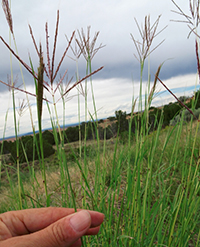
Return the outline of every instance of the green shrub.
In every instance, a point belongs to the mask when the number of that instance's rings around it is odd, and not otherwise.
[[[195,92],[194,96],[195,102],[195,109],[196,109],[200,108],[200,90],[196,91],[198,92]]]
[[[178,98],[181,102],[185,103],[185,101],[186,101],[191,97],[185,96],[181,96]]]
[[[40,147],[39,150],[39,154],[38,154],[35,141],[34,140],[32,136],[24,136],[26,137],[22,137],[19,141],[19,162],[21,163],[26,162],[26,158],[28,161],[37,160],[38,160],[40,155]],[[55,151],[52,146],[53,145],[49,144],[47,140],[43,139],[43,148],[44,158],[48,157],[53,154],[55,153]],[[15,141],[12,146],[11,153],[11,158],[10,156],[11,161],[16,162],[17,162],[17,156],[16,141]],[[35,157],[34,155],[35,152]]]
[[[151,110],[149,113],[149,125],[150,129],[148,130],[153,131],[157,129],[161,118],[162,112],[162,110],[158,108],[154,108],[152,112]]]
[[[52,132],[48,130],[45,130],[42,134],[43,140],[46,140],[49,144],[54,145],[55,143],[55,141],[54,136]]]
[[[148,109],[150,110],[157,109],[156,107],[152,106]]]
[[[3,154],[6,154],[11,153],[11,149],[12,149],[13,142],[9,141],[9,142],[5,140],[5,142],[4,140],[1,144],[1,149],[3,144]]]
[[[120,134],[125,131],[128,131],[128,120],[126,118],[126,111],[122,112],[124,111],[118,110],[120,111],[115,111],[116,118],[117,122],[117,128]]]
[[[85,137],[85,124],[86,126],[86,132],[87,140],[92,140],[96,139],[96,129],[95,131],[96,127],[95,125],[96,123],[91,121],[86,123],[84,122],[82,122],[80,128],[81,126],[81,138],[84,139]]]
[[[106,131],[106,140],[107,140],[113,137],[117,134],[117,124],[115,123],[110,124],[112,125],[107,126],[104,130],[105,133]]]
[[[43,140],[43,148],[44,158],[48,157],[53,154],[55,153],[55,149],[51,146],[53,145],[51,145],[45,140]],[[38,157],[36,154],[36,159],[38,159]]]
[[[99,123],[103,123],[104,121],[105,120],[101,119],[97,122]]]
[[[170,120],[171,120],[176,116],[174,115],[178,114],[182,107],[179,103],[175,102],[177,103],[172,103],[164,106],[163,111],[164,118],[163,122],[164,126],[166,126],[170,124]]]
[[[123,145],[124,144],[128,142],[129,135],[129,132],[127,131],[125,131],[121,133],[120,136],[120,141]]]
[[[107,120],[111,121],[111,122],[116,120],[115,116],[112,116],[107,118],[109,119]]]
[[[185,109],[181,111],[175,118],[170,121],[170,125],[174,126],[181,121],[182,115],[183,117],[183,121],[185,122],[189,122],[193,117],[193,115],[186,109]],[[197,119],[198,117],[199,119],[200,113],[200,108],[193,110],[193,112]]]
[[[65,143],[67,142],[71,142],[78,141],[79,139],[79,126],[74,126],[76,127],[68,127],[65,131]]]

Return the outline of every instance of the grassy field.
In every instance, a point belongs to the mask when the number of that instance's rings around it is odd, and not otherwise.
[[[15,127],[16,153],[16,163],[8,163],[1,151],[0,168],[1,172],[0,181],[0,213],[11,210],[55,206],[81,208],[96,210],[105,214],[105,220],[98,235],[89,237],[83,237],[83,246],[156,246],[179,247],[200,246],[200,189],[199,148],[200,144],[199,121],[192,120],[184,125],[184,113],[181,117],[179,122],[173,126],[168,126],[163,129],[163,117],[157,122],[156,131],[150,132],[149,111],[162,65],[158,67],[152,89],[149,80],[146,85],[147,89],[144,102],[142,96],[144,65],[146,60],[154,49],[152,46],[153,40],[158,33],[157,29],[160,17],[150,26],[150,16],[145,17],[144,27],[140,28],[137,22],[136,23],[142,37],[141,44],[132,36],[140,66],[140,93],[137,99],[132,99],[132,112],[129,119],[129,129],[125,143],[120,134],[109,140],[99,140],[99,127],[91,76],[101,70],[102,67],[92,72],[92,59],[102,46],[95,48],[96,41],[99,33],[98,31],[91,40],[89,27],[85,35],[82,29],[77,35],[80,39],[75,41],[80,50],[80,54],[74,51],[77,64],[77,79],[78,77],[78,58],[82,54],[86,61],[86,76],[72,84],[65,90],[62,83],[67,72],[67,70],[55,86],[55,80],[68,49],[72,47],[75,31],[68,41],[68,45],[55,69],[54,62],[57,39],[59,16],[58,11],[52,56],[52,60],[50,58],[47,23],[45,31],[46,36],[47,64],[43,63],[42,45],[37,46],[30,26],[31,36],[39,58],[39,66],[37,71],[33,70],[33,65],[30,57],[30,67],[21,60],[17,54],[17,46],[12,25],[11,13],[8,5],[5,6],[10,33],[15,45],[15,51],[11,49],[11,45],[6,43],[4,39],[0,36],[1,41],[5,43],[12,55],[19,60],[19,67],[24,66],[35,81],[35,94],[26,91],[26,82],[23,89],[16,87],[12,75],[11,84],[3,83],[11,88],[11,93],[13,105],[13,119]],[[56,103],[55,93],[60,93],[59,100],[63,101],[63,119],[65,119],[65,111],[66,107],[65,96],[76,87],[78,94],[78,117],[80,126],[80,95],[82,89],[85,100],[85,123],[87,123],[89,114],[95,128],[94,139],[87,141],[88,124],[85,124],[84,138],[79,135],[79,142],[64,144],[65,137],[60,125],[66,126],[64,122],[60,123]],[[20,139],[18,133],[18,121],[16,115],[16,90],[20,90],[25,93],[33,130],[33,158],[37,154],[39,158],[20,164],[19,159]],[[44,158],[44,141],[42,137],[42,108],[44,101],[47,105],[55,141],[56,152],[48,158]],[[39,138],[36,137],[31,108],[28,95],[36,96],[37,103]],[[89,84],[92,96],[94,109],[94,115],[88,112],[87,102],[88,98],[87,94]],[[142,117],[138,114],[138,121],[132,117],[138,99],[138,112],[143,112]],[[50,92],[52,105],[43,95],[44,89]],[[191,14],[199,18],[200,14],[194,15],[195,11],[199,11],[199,7],[193,9],[190,4]],[[196,34],[196,55],[199,50],[198,46],[199,36]],[[132,121],[135,121],[135,129],[133,134],[131,129]],[[49,82],[44,81],[44,73]],[[21,146],[26,157],[25,147]],[[6,130],[7,113],[5,119],[5,128]],[[81,85],[84,80],[85,90]],[[22,113],[25,105],[21,106]],[[11,74],[13,73],[11,61]],[[182,12],[183,17],[188,17]]]
[[[72,161],[66,161],[70,175],[73,196],[71,194],[69,183],[65,169],[60,166],[57,153],[45,160],[45,166],[49,206],[56,206],[73,207],[73,197],[78,208],[86,208],[101,211],[107,216],[98,236],[88,239],[87,246],[158,246],[162,244],[166,246],[199,246],[200,203],[199,190],[199,146],[200,142],[199,133],[199,123],[195,121],[185,125],[179,125],[158,130],[146,136],[139,132],[129,143],[123,144],[117,139],[98,142],[93,140],[86,147],[91,147],[83,158]],[[41,169],[39,163],[35,161],[33,172],[33,163],[20,165],[22,208],[28,208],[46,206],[46,197]],[[1,212],[18,209],[19,206],[17,172],[10,167],[2,173],[1,196],[0,200]],[[70,148],[76,149],[80,143],[72,143],[65,145],[66,158]],[[79,166],[85,169],[83,172]],[[84,168],[85,162],[88,165]]]

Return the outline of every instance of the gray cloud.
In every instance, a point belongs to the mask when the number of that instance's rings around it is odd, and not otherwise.
[[[77,0],[72,2],[60,1],[42,1],[37,0],[33,2],[22,0],[12,2],[12,7],[15,35],[20,56],[28,63],[28,53],[30,52],[33,63],[37,66],[38,61],[29,32],[28,23],[31,24],[37,44],[41,41],[45,48],[45,38],[44,25],[48,20],[50,41],[50,50],[52,50],[54,36],[56,16],[56,10],[60,8],[60,21],[57,52],[57,62],[67,44],[65,34],[69,37],[73,30],[84,28],[85,32],[88,25],[92,25],[91,32],[91,38],[97,30],[101,31],[99,36],[96,44],[104,43],[106,47],[99,51],[93,61],[94,68],[104,65],[105,67],[103,71],[96,76],[102,78],[122,77],[127,78],[131,76],[135,79],[138,79],[137,62],[133,54],[137,52],[130,36],[130,32],[138,41],[140,36],[133,18],[136,17],[140,25],[144,20],[144,16],[150,14],[153,24],[159,14],[163,14],[160,20],[159,31],[168,24],[168,28],[155,39],[154,47],[165,38],[165,42],[151,55],[151,62],[153,70],[157,68],[159,64],[166,60],[171,58],[180,60],[177,62],[171,61],[166,63],[163,68],[163,74],[169,77],[173,75],[181,73],[181,67],[185,73],[190,73],[196,69],[192,70],[191,66],[193,66],[194,62],[190,63],[194,54],[194,48],[193,39],[187,40],[186,38],[189,31],[186,25],[169,21],[180,17],[169,11],[175,8],[171,2],[167,0],[160,1],[158,0],[136,2],[128,0],[123,1],[110,0],[109,2],[104,0],[95,3],[90,0],[83,1]],[[9,53],[2,43],[0,43],[1,57],[2,57],[0,74],[1,78],[6,78],[5,74],[9,73]],[[2,20],[0,26],[1,34],[8,42],[8,27],[1,9],[0,12]],[[75,64],[71,61],[67,59],[66,66],[69,70],[69,76],[74,75],[75,69]],[[82,75],[85,69],[85,64],[81,63],[79,67]],[[187,4],[180,2],[181,7],[185,10],[188,8]],[[14,72],[16,69],[17,63],[14,63]]]

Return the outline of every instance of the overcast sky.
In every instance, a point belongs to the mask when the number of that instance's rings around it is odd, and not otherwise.
[[[37,43],[41,42],[44,52],[45,63],[46,63],[45,36],[45,23],[48,22],[49,32],[50,57],[52,53],[57,12],[58,8],[60,12],[59,30],[55,63],[56,65],[67,45],[66,34],[69,38],[73,31],[84,29],[85,34],[88,26],[91,26],[91,38],[93,38],[96,31],[100,31],[96,44],[96,48],[101,44],[106,46],[99,50],[92,60],[92,69],[94,70],[104,65],[104,69],[93,76],[93,83],[99,118],[109,117],[110,115],[114,115],[115,110],[125,110],[130,113],[132,98],[133,95],[137,97],[139,85],[140,69],[140,65],[134,55],[138,55],[130,34],[137,40],[141,40],[134,18],[136,18],[139,25],[143,25],[145,16],[150,15],[153,24],[160,14],[161,16],[158,27],[158,31],[162,30],[166,25],[168,27],[156,37],[152,45],[152,48],[156,47],[162,40],[166,41],[151,54],[149,59],[151,79],[153,81],[158,66],[164,62],[160,75],[160,79],[164,81],[169,88],[176,90],[178,95],[191,95],[198,80],[196,76],[196,65],[194,41],[194,34],[187,39],[189,29],[186,24],[172,21],[170,20],[185,20],[180,16],[174,13],[170,10],[177,10],[173,3],[169,0],[103,0],[99,1],[89,0],[75,0],[71,1],[59,0],[37,0],[33,1],[21,0],[11,1],[11,11],[13,19],[13,27],[19,55],[29,65],[29,53],[36,71],[38,64],[38,59],[33,45],[28,26],[30,23]],[[9,93],[6,87],[0,84],[0,138],[3,136],[5,113],[8,108],[10,108],[7,121],[6,136],[14,135],[12,107]],[[7,77],[10,73],[10,60],[9,51],[1,41],[0,43],[0,80],[7,82]],[[66,103],[66,124],[69,124],[78,122],[77,111],[77,96]],[[68,68],[68,77],[75,76],[76,64],[70,57],[74,57],[70,50],[68,55],[65,59],[60,71],[60,75]],[[0,35],[9,43],[9,28],[2,9],[0,7]],[[20,120],[20,124],[19,133],[31,132],[29,112],[28,109]],[[159,85],[158,89],[161,93],[154,101],[154,105],[161,105],[173,99],[170,96],[162,92],[165,89]],[[21,85],[22,81],[18,63],[13,56],[13,63],[14,79],[17,75],[17,86]],[[23,69],[26,85],[29,91],[34,92],[34,82],[32,77]],[[85,77],[86,63],[82,56],[79,61],[79,67],[80,77]],[[176,0],[176,2],[189,16],[189,1]],[[44,105],[43,122],[43,127],[46,128],[50,127],[50,123],[49,116]],[[143,81],[144,79],[143,88],[145,93],[147,76],[148,62],[146,60]],[[30,97],[35,123],[37,126],[35,103],[35,99]],[[90,104],[91,98],[91,88],[88,92],[89,98],[89,109],[91,113],[95,112]],[[82,122],[84,119],[84,100],[82,97],[81,110]],[[17,93],[16,98],[25,98],[25,94]],[[70,95],[78,94],[75,88]],[[57,105],[59,110],[62,108],[61,101]],[[62,122],[62,109],[59,116]],[[13,42],[11,47],[15,50]],[[49,98],[48,92],[44,94]]]

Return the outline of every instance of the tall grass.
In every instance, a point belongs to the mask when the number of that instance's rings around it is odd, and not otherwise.
[[[18,158],[16,164],[9,166],[2,157],[1,162],[1,185],[0,212],[25,208],[48,206],[57,206],[92,209],[105,213],[105,220],[98,236],[83,237],[83,245],[93,246],[200,246],[200,221],[199,150],[200,139],[199,130],[199,122],[192,119],[189,124],[184,125],[184,114],[182,114],[180,122],[173,126],[162,128],[163,118],[158,122],[156,131],[151,132],[148,120],[149,109],[156,87],[161,66],[158,67],[153,87],[150,89],[150,80],[148,81],[144,107],[140,101],[138,111],[144,109],[140,123],[134,117],[133,109],[129,123],[128,141],[122,144],[120,134],[112,140],[100,140],[98,132],[97,110],[95,104],[95,97],[92,89],[94,112],[89,112],[92,122],[95,126],[94,141],[87,141],[87,129],[90,123],[86,124],[83,154],[81,149],[82,141],[80,136],[78,143],[64,144],[65,132],[61,130],[55,96],[58,88],[60,92],[60,99],[63,103],[63,119],[65,119],[66,102],[64,98],[68,92],[78,86],[80,91],[81,82],[85,80],[85,115],[88,116],[87,97],[87,81],[89,77],[92,86],[91,76],[99,70],[92,72],[92,54],[97,36],[89,44],[89,35],[86,39],[83,31],[78,33],[79,37],[82,42],[78,41],[81,53],[86,57],[86,76],[80,80],[78,74],[78,68],[76,81],[73,86],[69,83],[65,89],[63,83],[66,72],[54,88],[54,81],[66,53],[71,45],[74,33],[70,39],[56,70],[54,70],[54,61],[57,39],[59,13],[58,11],[52,58],[50,62],[50,58],[47,23],[46,30],[47,67],[44,63],[42,52],[37,47],[31,27],[30,29],[34,45],[39,56],[40,62],[38,72],[35,72],[33,65],[27,66],[4,40],[0,37],[10,50],[30,73],[35,81],[36,91],[34,95],[38,101],[39,141],[33,129],[34,136],[33,141],[33,152],[38,153],[39,161],[34,160],[21,165]],[[150,26],[150,17],[145,17],[144,29],[139,29],[143,42],[139,42],[132,36],[136,49],[145,53],[139,53],[141,69],[141,89],[143,81],[143,71],[145,60],[151,52],[151,47],[158,25],[159,17],[154,24]],[[42,106],[46,103],[48,109],[55,141],[56,154],[44,160],[42,137]],[[43,90],[47,90],[52,96],[52,104],[44,95]],[[73,161],[68,160],[65,152],[69,149],[73,157]],[[131,125],[135,120],[135,131],[133,135]],[[136,99],[132,98],[132,110],[136,104]],[[10,15],[7,15],[11,33],[11,23]],[[12,86],[13,92],[20,89],[13,84]],[[138,44],[146,44],[147,41],[147,47],[139,48]],[[41,78],[45,72],[48,82]],[[79,53],[75,53],[78,67]],[[140,90],[139,102],[142,98],[142,90]],[[16,140],[20,141],[16,128]],[[10,7],[5,0],[5,9]],[[31,94],[23,88],[23,92]],[[13,98],[13,106],[15,106],[15,98]],[[78,155],[75,148],[79,148]],[[91,44],[92,50],[87,46]],[[10,9],[5,12],[10,14]],[[95,51],[99,50],[100,46]]]

